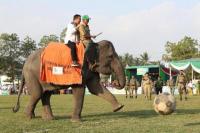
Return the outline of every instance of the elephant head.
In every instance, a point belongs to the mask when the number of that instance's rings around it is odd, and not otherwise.
[[[119,59],[118,54],[117,54],[113,45],[110,41],[103,40],[103,41],[98,42],[99,58],[99,64],[97,68],[96,69],[97,72],[107,75],[111,75],[113,71],[115,73],[118,81],[119,85],[117,88],[117,89],[121,89],[124,88],[125,84],[125,74],[124,69]]]

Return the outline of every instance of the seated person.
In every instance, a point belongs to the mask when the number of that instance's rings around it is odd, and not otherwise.
[[[74,22],[69,23],[67,27],[66,35],[64,41],[67,46],[71,49],[71,54],[72,60],[73,62],[71,66],[75,67],[79,66],[77,59],[76,48],[76,43],[79,43],[79,33],[78,31],[79,25],[81,21],[81,16],[77,14],[75,16],[74,14],[73,21]]]

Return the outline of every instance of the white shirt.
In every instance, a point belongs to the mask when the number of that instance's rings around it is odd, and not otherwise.
[[[75,42],[75,44],[78,40],[76,39],[78,38],[77,34],[76,30],[77,32],[76,27],[73,23],[69,23],[67,27],[67,29],[64,41],[66,45],[68,42],[68,41]]]

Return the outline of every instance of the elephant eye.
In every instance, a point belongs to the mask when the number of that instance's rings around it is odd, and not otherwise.
[[[113,58],[113,57],[112,53],[111,55],[108,55],[108,58]]]

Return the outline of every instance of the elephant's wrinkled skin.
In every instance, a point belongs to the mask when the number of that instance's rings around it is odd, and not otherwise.
[[[59,86],[46,83],[42,82],[39,77],[40,69],[40,56],[43,49],[40,49],[35,52],[29,56],[24,65],[22,75],[22,82],[19,90],[17,103],[13,110],[16,113],[19,109],[19,102],[21,92],[22,94],[22,89],[25,83],[27,87],[30,94],[30,99],[26,109],[26,114],[29,119],[35,117],[34,111],[37,103],[41,99],[43,107],[44,108],[42,118],[46,120],[50,120],[53,119],[53,115],[50,104],[50,99],[52,92],[51,90],[60,89],[65,89],[71,86]],[[100,83],[99,73],[107,74],[111,74],[112,70],[116,75],[119,81],[119,85],[118,89],[122,89],[125,84],[125,78],[124,69],[121,64],[119,60],[118,56],[111,42],[105,40],[98,43],[97,47],[99,52],[98,60],[99,58],[99,64],[96,68],[96,72],[93,72],[88,69],[88,73],[85,79],[86,85],[91,93],[100,97],[109,102],[112,106],[114,112],[119,110],[123,107],[109,91],[104,87]],[[74,103],[74,108],[71,120],[74,121],[80,121],[84,98],[85,88],[81,85],[73,85],[72,88]]]

